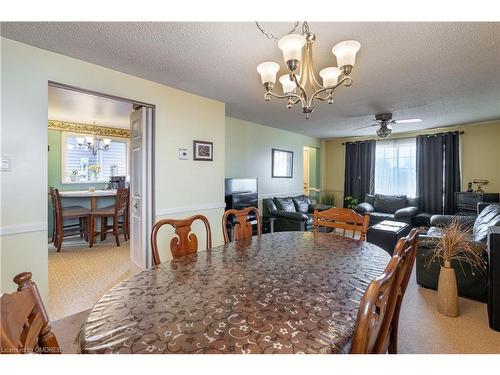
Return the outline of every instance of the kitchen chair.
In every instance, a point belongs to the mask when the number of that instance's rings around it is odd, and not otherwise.
[[[400,274],[398,278],[398,286],[397,299],[394,314],[391,321],[390,334],[390,339],[388,349],[389,353],[393,354],[397,354],[397,341],[399,317],[403,298],[410,279],[411,274],[415,263],[417,249],[418,245],[419,235],[418,230],[414,227],[406,238],[401,238],[396,245],[394,252],[394,255],[399,255],[402,259],[402,265],[400,270]]]
[[[174,227],[176,237],[172,238],[170,242],[170,248],[172,255],[174,258],[197,252],[198,246],[198,240],[196,235],[192,232],[191,227],[192,223],[196,220],[200,220],[204,223],[206,231],[206,249],[210,249],[212,246],[210,225],[207,218],[202,215],[195,215],[185,219],[163,219],[158,221],[153,227],[151,237],[151,244],[153,259],[153,264],[157,265],[161,263],[158,249],[157,236],[160,228],[165,225],[170,225]]]
[[[254,213],[257,227],[257,234],[259,237],[262,233],[262,228],[260,214],[257,208],[253,207],[249,207],[240,210],[232,209],[225,211],[222,220],[222,227],[224,239],[226,245],[230,240],[228,229],[228,219],[233,218],[233,225],[232,240],[235,241],[241,240],[247,238],[251,238],[253,235],[253,228],[251,222],[254,219],[252,214]]]
[[[129,197],[129,188],[118,188],[115,199],[115,205],[113,206],[94,210],[90,212],[90,226],[89,247],[93,247],[94,237],[100,234],[101,240],[104,240],[108,231],[111,230],[115,238],[117,246],[120,246],[119,231],[121,228],[126,241],[128,237],[126,228],[128,221],[125,215],[128,215]],[[95,232],[96,218],[101,218],[101,226],[100,233]],[[122,228],[119,227],[118,222],[122,216],[124,224]],[[113,218],[113,225],[108,225],[108,219],[109,217]]]
[[[368,213],[363,216],[358,214],[351,209],[343,208],[334,208],[336,207],[322,211],[314,210],[314,219],[313,223],[315,232],[318,232],[319,226],[336,229],[343,229],[342,236],[346,237],[346,230],[352,231],[352,238],[354,238],[356,232],[360,232],[360,239],[364,241],[365,240],[369,225],[370,217]]]
[[[55,231],[53,235],[53,243],[57,250],[57,252],[60,252],[62,246],[63,238],[75,233],[67,233],[67,231],[77,229],[81,237],[88,239],[88,223],[90,215],[90,210],[86,208],[78,206],[68,207],[62,207],[61,200],[58,189],[51,188],[50,191],[53,207],[54,221],[54,227]],[[79,224],[77,225],[64,226],[64,221],[71,219],[79,219]]]
[[[392,319],[397,297],[397,289],[398,273],[401,266],[402,258],[394,254],[384,272],[370,283],[361,300],[350,350],[351,354],[382,354],[386,352],[389,338],[389,323]]]
[[[0,300],[1,311],[0,328],[0,353],[7,354],[26,354],[30,353],[51,354],[60,354],[61,351],[56,337],[52,332],[48,316],[43,304],[35,283],[31,280],[32,274],[29,272],[24,272],[14,277],[14,281],[18,286],[17,291],[10,294],[6,293],[1,295]]]

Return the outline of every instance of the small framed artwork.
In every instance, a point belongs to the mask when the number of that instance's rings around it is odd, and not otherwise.
[[[193,143],[193,160],[208,161],[213,161],[213,143],[204,141],[194,140]]]
[[[293,178],[293,152],[284,150],[276,149],[272,148],[272,178]]]

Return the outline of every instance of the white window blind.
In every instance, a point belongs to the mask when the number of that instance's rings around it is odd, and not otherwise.
[[[109,150],[105,151],[99,151],[95,157],[87,148],[79,149],[77,144],[76,137],[81,137],[87,135],[64,133],[61,138],[63,151],[61,159],[62,165],[62,182],[77,182],[81,183],[90,182],[109,182],[110,175],[121,176],[126,176],[128,172],[128,140],[112,139]],[[88,167],[94,165],[99,165],[101,168],[97,181],[92,179],[92,174]]]
[[[416,138],[401,139],[382,141],[377,141],[376,146],[375,177],[375,193],[382,194],[400,194],[412,197],[416,196]]]

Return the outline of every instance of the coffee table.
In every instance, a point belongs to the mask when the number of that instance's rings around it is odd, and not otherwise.
[[[411,226],[405,223],[387,220],[381,222],[372,226],[368,229],[367,236],[367,242],[374,244],[380,247],[385,250],[391,255],[392,255],[395,246],[399,238],[406,236],[411,230]]]

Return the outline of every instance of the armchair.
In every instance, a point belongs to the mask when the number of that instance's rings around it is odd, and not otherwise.
[[[416,265],[416,273],[417,283],[423,287],[437,289],[440,267],[439,261],[429,264],[429,259],[432,257],[433,251],[431,239],[441,236],[441,227],[450,223],[456,217],[464,226],[472,229],[472,233],[470,241],[477,242],[478,245],[484,248],[483,255],[487,263],[488,255],[486,249],[486,243],[488,228],[492,226],[500,226],[500,205],[495,204],[491,204],[486,207],[478,207],[478,216],[433,215],[431,218],[431,226],[425,235],[420,235],[419,245],[417,250]],[[470,265],[464,263],[460,264],[453,260],[451,264],[455,270],[459,295],[483,301],[487,300],[487,285],[488,281],[486,270],[481,271],[473,270]]]

